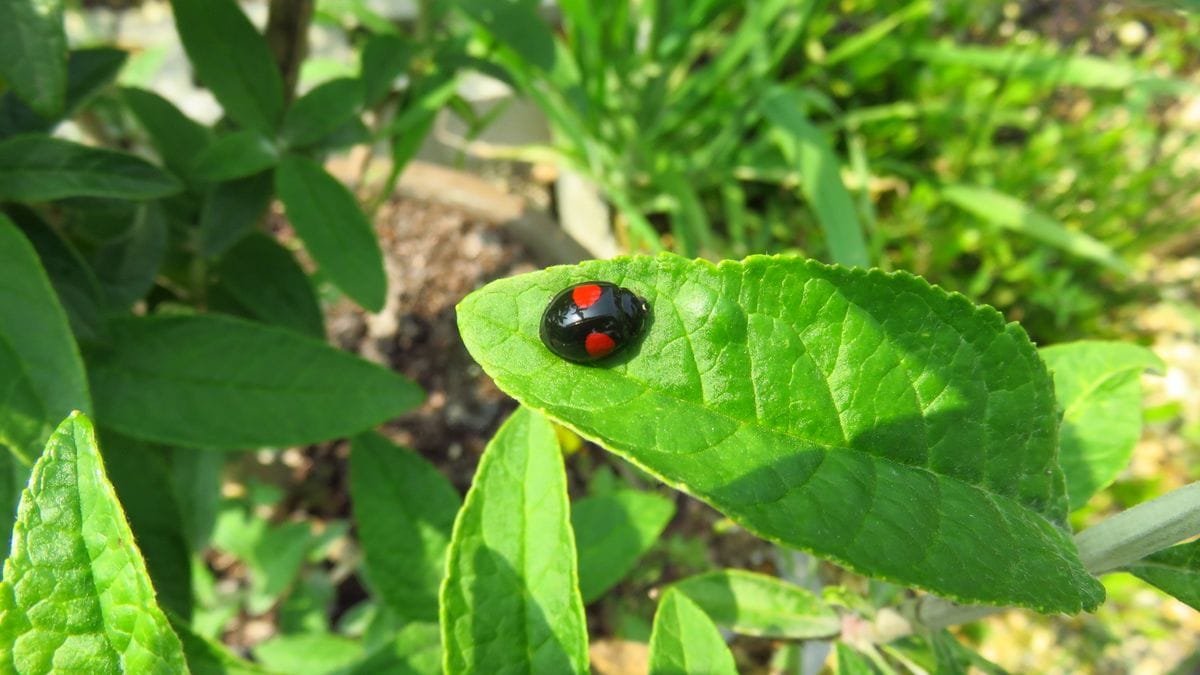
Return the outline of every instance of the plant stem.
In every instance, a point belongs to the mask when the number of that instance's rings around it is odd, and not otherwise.
[[[1074,538],[1081,560],[1088,571],[1097,576],[1117,571],[1124,566],[1193,536],[1200,535],[1200,482],[1195,482],[1117,514],[1081,532]],[[935,630],[972,621],[1003,611],[1009,608],[980,605],[964,605],[934,596],[925,596],[899,608],[906,621],[876,627],[875,642],[883,643],[923,630]]]
[[[294,96],[300,67],[307,53],[307,34],[314,8],[314,0],[270,0],[265,35],[266,40],[283,78],[285,100],[290,103]]]

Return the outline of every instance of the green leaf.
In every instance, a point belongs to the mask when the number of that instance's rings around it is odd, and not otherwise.
[[[39,134],[29,134],[0,141],[0,200],[35,202],[48,201],[70,197],[104,197],[135,200],[153,199],[177,193],[181,187],[173,177],[145,161],[130,154],[95,148]]]
[[[124,64],[127,55],[124,51],[109,47],[99,47],[71,51],[68,57],[65,108],[58,114],[49,118],[38,115],[10,91],[0,96],[0,138],[24,133],[49,131],[63,118],[68,117],[114,78]]]
[[[174,492],[178,497],[190,550],[200,551],[207,547],[215,522],[221,498],[221,473],[227,456],[221,453],[198,451],[190,449],[170,448],[169,453],[169,465]]]
[[[257,645],[253,650],[254,656],[268,668],[283,673],[304,673],[308,675],[322,675],[335,673],[352,665],[362,657],[362,645],[356,640],[328,633],[310,633],[278,636]]]
[[[165,165],[178,175],[191,179],[190,172],[194,158],[211,143],[211,134],[208,129],[191,119],[166,99],[154,92],[135,88],[123,88],[122,93],[123,100],[146,131],[152,144]]]
[[[354,439],[350,460],[350,491],[368,580],[379,596],[398,615],[407,619],[436,621],[438,614],[438,590],[444,577],[446,552],[455,518],[461,503],[459,495],[440,472],[412,451],[395,445],[376,433],[369,432]]]
[[[15,223],[34,247],[58,298],[63,306],[75,336],[81,339],[95,339],[104,332],[102,309],[104,304],[103,293],[98,280],[86,261],[70,242],[61,236],[33,210],[17,205],[10,205],[8,210]]]
[[[190,621],[193,605],[191,567],[191,556],[178,499],[174,492],[167,466],[160,451],[137,440],[101,430],[106,468],[143,556],[161,606]]]
[[[1042,348],[1039,353],[1053,374],[1056,393],[1063,413],[1060,435],[1060,463],[1065,474],[1067,491],[1072,509],[1080,508],[1098,491],[1109,485],[1128,464],[1141,433],[1142,393],[1139,378],[1142,371],[1148,369],[1165,370],[1165,365],[1153,352],[1133,344],[1081,341]]]
[[[527,64],[548,73],[554,70],[556,53],[553,35],[550,28],[538,13],[538,2],[534,0],[458,0],[456,6],[491,34],[497,41],[513,51]]]
[[[218,516],[212,539],[214,548],[234,554],[248,567],[251,582],[246,604],[249,614],[258,615],[271,610],[295,583],[307,556],[317,542],[310,525],[305,522],[291,521],[272,526],[264,517],[246,509],[244,505],[230,501]]]
[[[67,45],[63,25],[63,12],[61,0],[8,0],[0,4],[0,77],[39,115],[50,118],[57,117],[64,107],[67,72]]]
[[[828,638],[839,633],[841,628],[839,616],[810,591],[777,578],[743,570],[727,569],[690,577],[671,585],[674,589],[686,595],[706,612],[716,624],[724,625],[740,634],[788,639]]]
[[[292,329],[319,339],[325,339],[323,318],[312,284],[292,253],[270,236],[260,233],[253,233],[242,239],[222,257],[216,269],[219,280],[217,288],[233,300],[251,316],[264,322]]]
[[[1072,86],[1125,92],[1136,87],[1156,92],[1170,93],[1197,92],[1196,86],[1184,80],[1163,77],[1142,71],[1130,64],[1111,59],[1088,55],[1079,55],[1039,52],[1027,48],[974,46],[961,45],[946,41],[917,44],[913,50],[914,56],[931,64],[945,66],[963,66],[1008,76],[1020,76],[1055,86]]]
[[[16,519],[18,502],[22,490],[27,481],[29,474],[29,469],[17,461],[11,453],[0,452],[0,553],[4,558],[8,558],[12,530]],[[0,580],[4,579],[2,566],[0,566]]]
[[[575,548],[570,528],[564,468],[554,429],[541,415],[520,407],[504,424],[486,448],[471,487],[454,525],[446,576],[441,589],[441,624],[447,674],[480,670],[525,672],[586,673],[588,668],[586,622],[577,584]]]
[[[276,130],[284,108],[284,91],[282,79],[266,42],[242,12],[234,0],[171,0],[176,26],[189,60],[204,86],[210,89],[230,117],[244,127],[270,134]]]
[[[801,258],[756,256],[718,265],[667,254],[557,267],[492,283],[466,297],[458,307],[459,328],[468,350],[502,390],[631,461],[667,483],[709,503],[760,536],[834,560],[861,573],[919,587],[968,602],[1021,605],[1048,612],[1094,608],[1104,596],[1101,584],[1085,571],[1063,526],[1067,504],[1056,456],[1057,418],[1050,378],[1026,334],[991,308],[977,307],[912,275],[826,266]],[[579,366],[557,358],[542,345],[537,331],[548,300],[570,284],[595,279],[621,283],[648,300],[652,316],[643,342],[602,367]]]
[[[0,213],[0,383],[0,442],[7,444],[30,461],[40,453],[40,446],[56,423],[75,409],[90,410],[91,402],[88,385],[77,345],[72,338],[67,319],[33,247],[9,219]]]
[[[187,622],[167,610],[167,615],[172,627],[180,639],[187,663],[191,675],[267,675],[271,673],[257,665],[241,659],[219,643],[210,640],[196,633]]]
[[[253,175],[274,167],[279,157],[279,152],[272,140],[255,130],[242,130],[227,134],[217,139],[202,150],[195,156],[189,175],[198,180],[215,182],[226,181]]]
[[[139,206],[132,226],[124,235],[108,242],[94,252],[92,266],[102,286],[109,308],[122,313],[146,294],[152,287],[167,250],[168,242],[168,226],[162,204],[150,203]]]
[[[395,35],[385,34],[376,34],[369,37],[363,49],[361,59],[361,76],[364,99],[367,105],[374,105],[382,100],[392,89],[397,78],[406,72],[417,50],[413,43]]]
[[[988,188],[956,184],[942,188],[942,195],[947,201],[996,226],[1025,235],[1070,254],[1090,260],[1116,272],[1127,275],[1131,272],[1129,266],[1108,246],[1084,233],[1069,229],[1018,199]]]
[[[288,154],[283,157],[275,173],[275,187],[292,225],[303,240],[309,252],[332,282],[365,309],[376,312],[382,309],[386,297],[387,285],[382,254],[370,222],[360,208],[353,194],[316,162],[303,156]]]
[[[1127,571],[1174,597],[1200,612],[1200,539],[1186,543],[1177,545],[1157,552],[1128,566]]]
[[[581,499],[572,504],[571,519],[579,556],[579,572],[580,590],[585,603],[592,603],[615,585],[631,571],[639,558],[653,545],[674,514],[676,508],[671,500],[652,493],[629,490],[620,490],[611,494]]]
[[[649,671],[651,675],[688,675],[718,673],[737,674],[733,656],[717,628],[703,610],[686,596],[669,588],[664,594],[655,615],[650,644],[650,656]]]
[[[873,667],[867,657],[846,644],[838,642],[836,646],[837,675],[875,675],[878,671]]]
[[[389,643],[375,650],[365,659],[353,667],[346,675],[375,675],[380,672],[390,675],[431,675],[442,672],[442,653],[440,645],[440,630],[437,623],[410,622],[397,632]]]
[[[217,315],[127,317],[111,321],[112,344],[88,354],[88,371],[99,402],[97,416],[106,426],[138,438],[189,447],[233,450],[263,446],[301,445],[359,433],[420,403],[421,393],[416,385],[399,375],[293,331]]]
[[[157,604],[146,568],[101,461],[91,423],[81,413],[74,413],[54,432],[35,468],[21,502],[10,556],[5,563],[4,581],[0,583],[0,671],[25,673],[96,672],[178,673],[186,671],[181,646]]]
[[[205,196],[201,211],[199,228],[201,252],[208,257],[219,256],[251,230],[264,214],[273,197],[273,172],[267,171],[256,175],[218,184],[210,189]]]
[[[319,85],[295,101],[286,113],[280,135],[284,143],[291,147],[300,147],[316,143],[356,116],[363,105],[363,86],[360,80],[352,78],[338,78]]]
[[[801,190],[822,227],[832,261],[843,265],[865,267],[870,264],[870,256],[852,199],[841,178],[841,162],[835,153],[829,139],[808,120],[804,112],[806,105],[799,93],[784,89],[776,89],[761,104],[762,112],[777,128],[772,137],[788,159],[796,165],[801,177]]]

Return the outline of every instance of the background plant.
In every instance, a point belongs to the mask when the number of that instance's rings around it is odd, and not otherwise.
[[[747,263],[772,283],[731,297],[732,269],[664,257],[552,270],[487,286],[460,306],[463,338],[500,387],[524,404],[494,438],[466,501],[421,457],[367,430],[419,402],[413,383],[327,346],[317,287],[373,310],[382,306],[387,278],[367,214],[385,198],[444,105],[477,130],[489,123],[455,92],[460,70],[470,67],[506,80],[545,109],[557,133],[554,147],[518,153],[539,160],[552,156],[593,179],[620,210],[630,245],[718,257],[777,250],[915,270],[1007,309],[1043,337],[1085,334],[1110,300],[1135,301],[1141,254],[1187,242],[1187,151],[1167,109],[1195,89],[1179,75],[1194,56],[1181,40],[1194,18],[1162,19],[1147,50],[1079,55],[1033,33],[1001,45],[1015,21],[1000,11],[916,2],[895,10],[860,2],[849,12],[796,3],[564,3],[561,36],[526,3],[427,3],[415,24],[401,28],[357,1],[318,3],[316,21],[343,28],[362,58],[295,98],[298,58],[281,59],[267,45],[303,39],[305,20],[280,14],[261,37],[233,2],[173,2],[181,39],[199,79],[221,102],[226,117],[206,128],[151,90],[110,85],[126,57],[111,47],[66,50],[58,8],[45,15],[14,3],[0,42],[41,51],[0,54],[7,89],[0,100],[0,371],[5,503],[13,504],[35,461],[0,594],[0,637],[23,640],[6,667],[41,670],[65,632],[37,618],[40,542],[53,541],[65,576],[113,579],[110,591],[69,584],[55,600],[95,608],[127,602],[138,611],[102,625],[107,637],[72,655],[94,664],[123,659],[144,669],[306,672],[459,671],[470,664],[586,668],[587,618],[630,575],[661,586],[653,622],[627,630],[649,641],[653,668],[735,664],[717,628],[796,644],[839,636],[838,668],[933,670],[992,667],[947,627],[979,612],[907,593],[905,585],[971,600],[1070,612],[1101,601],[1095,575],[1125,569],[1195,606],[1195,545],[1169,546],[1196,532],[1194,485],[1071,538],[1128,463],[1141,430],[1139,373],[1163,367],[1154,354],[1128,344],[1076,342],[1043,349],[1063,416],[1060,430],[1047,374],[1021,330],[909,276],[866,275],[784,261]],[[583,276],[617,279],[652,297],[657,319],[641,358],[582,375],[545,362],[531,336],[538,294]],[[738,526],[893,583],[844,575],[822,595],[764,574],[709,567],[702,542],[662,533],[682,502],[657,480],[714,504]],[[252,473],[241,451],[349,437],[352,520],[278,521],[263,516],[293,496]],[[888,534],[953,512],[943,490],[997,500],[1026,536],[991,527],[929,531],[930,565],[880,549]],[[831,415],[744,417],[761,389],[767,409],[813,408],[771,364],[836,351],[846,329],[860,336],[843,359],[817,363],[801,390],[850,396],[859,427],[837,439]],[[993,427],[1026,434],[996,453],[1004,479],[972,484],[973,465],[937,462],[938,448],[960,448],[989,405]],[[358,143],[390,157],[384,181],[368,186],[366,213],[321,160]],[[633,463],[601,458],[581,498],[569,503],[561,453],[580,440],[546,418],[576,430]],[[1003,340],[1011,361],[970,370],[920,351],[971,337]],[[213,643],[234,616],[269,617],[278,634],[253,646],[255,666]],[[800,277],[866,311],[839,316],[814,311],[814,296],[790,306],[774,292]],[[951,392],[942,411],[904,409],[903,367]],[[818,486],[761,509],[754,500],[828,455]],[[68,116],[114,152],[48,134]],[[911,518],[901,503],[926,473],[940,488]],[[653,414],[676,432],[668,443],[641,435],[630,422]],[[243,566],[251,583],[231,594],[209,563]],[[350,578],[367,598],[334,617],[329,609]],[[64,499],[90,517],[47,523],[39,515]],[[775,318],[808,333],[772,336],[742,317]],[[362,556],[330,569],[328,551],[353,540]],[[1020,401],[971,389],[980,380],[1024,393]],[[296,236],[263,216],[278,198]],[[221,495],[222,471],[237,472],[242,490]],[[1010,536],[1001,561],[980,540]],[[800,650],[778,649],[781,667],[796,668]],[[670,454],[713,444],[705,461]],[[1065,490],[1039,482],[1062,466]],[[623,398],[660,398],[671,414]],[[1019,584],[999,568],[1014,561],[1026,575]],[[738,421],[725,443],[704,435]],[[110,559],[92,555],[99,541],[116,551]],[[754,390],[719,387],[726,375]],[[932,460],[913,459],[921,437]],[[877,534],[855,544],[855,526]],[[953,564],[967,550],[979,566]],[[138,625],[140,640],[116,639]],[[776,360],[752,355],[769,344]]]

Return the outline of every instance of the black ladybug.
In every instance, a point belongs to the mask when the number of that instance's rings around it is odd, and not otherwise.
[[[566,288],[551,300],[543,315],[540,328],[540,337],[548,349],[561,358],[578,363],[589,363],[611,356],[638,338],[644,329],[648,308],[646,301],[629,290],[607,282],[589,281]]]

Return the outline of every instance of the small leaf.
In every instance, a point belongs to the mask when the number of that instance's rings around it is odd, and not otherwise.
[[[1021,605],[1047,612],[1072,612],[1098,605],[1104,588],[1084,568],[1063,528],[1068,506],[1056,457],[1058,420],[1050,377],[1025,333],[990,308],[976,306],[908,274],[844,269],[797,258],[756,256],[719,265],[662,254],[559,267],[494,282],[466,297],[458,306],[459,329],[469,351],[502,390],[645,469],[665,483],[703,499],[760,536],[831,559],[865,574],[920,587],[965,601]],[[616,360],[599,367],[578,366],[553,356],[538,338],[540,319],[549,300],[567,286],[587,280],[605,280],[625,285],[649,301],[651,317],[644,339]]]
[[[188,545],[178,499],[173,490],[167,465],[157,449],[141,442],[115,433],[102,431],[106,468],[143,556],[161,606],[190,621],[192,614],[191,552]]]
[[[217,315],[128,317],[111,321],[112,344],[88,354],[89,373],[99,403],[97,416],[106,426],[138,438],[188,447],[234,450],[264,446],[302,445],[358,433],[418,404],[422,396],[418,387],[405,378],[318,341],[290,331]]]
[[[631,571],[639,558],[653,545],[674,514],[675,510],[673,501],[652,493],[629,490],[619,490],[612,494],[581,499],[572,504],[571,518],[579,556],[579,576],[581,593],[585,603],[592,603],[615,585]]]
[[[878,671],[872,667],[871,662],[862,654],[845,643],[838,642],[836,646],[837,675],[875,675]]]
[[[304,673],[308,675],[319,675],[332,674],[351,666],[362,657],[362,645],[356,640],[328,633],[310,633],[277,636],[259,644],[253,649],[254,656],[268,668],[283,673]]]
[[[1177,545],[1157,552],[1128,566],[1129,572],[1197,610],[1200,611],[1200,539]]]
[[[179,175],[190,178],[189,174],[194,158],[211,143],[211,134],[208,129],[191,119],[166,99],[154,92],[135,88],[123,88],[122,93],[123,100],[146,131],[152,144],[166,166]]]
[[[0,141],[0,200],[35,202],[48,201],[70,197],[102,197],[136,200],[154,199],[176,193],[182,188],[173,177],[145,161],[130,154],[95,148],[39,134],[29,134]]]
[[[396,81],[408,68],[417,50],[413,43],[395,35],[385,34],[376,34],[369,37],[363,49],[361,57],[361,78],[366,105],[374,105],[382,100],[390,92]]]
[[[0,213],[0,361],[4,362],[0,401],[6,405],[0,411],[0,441],[10,444],[28,460],[35,458],[55,424],[75,409],[87,410],[91,408],[89,389],[78,348],[71,335],[67,317],[58,300],[32,246],[8,218]]]
[[[736,675],[737,671],[733,656],[717,628],[703,610],[682,593],[669,589],[664,594],[655,615],[650,644],[650,656],[649,671],[651,675],[680,675],[729,673]]]
[[[323,139],[356,115],[363,105],[363,87],[360,80],[352,78],[338,78],[319,85],[295,101],[286,113],[280,135],[282,140],[291,148],[310,145]]]
[[[292,329],[319,339],[324,339],[325,333],[322,314],[311,283],[291,252],[271,237],[260,233],[252,233],[242,239],[222,257],[217,266],[218,288],[233,300],[251,316],[264,322]]]
[[[172,627],[180,639],[187,663],[191,675],[270,675],[270,672],[257,665],[241,659],[219,643],[210,640],[196,633],[186,621],[168,611],[167,615]]]
[[[741,634],[788,639],[824,638],[838,634],[841,628],[839,616],[810,591],[777,578],[744,570],[728,569],[694,576],[675,583],[671,587],[687,596],[703,609],[715,622]]]
[[[483,672],[584,673],[588,670],[586,622],[577,584],[575,547],[570,529],[564,467],[553,428],[542,416],[520,407],[503,425],[487,447],[454,526],[445,581],[441,589],[441,621],[446,673]]]
[[[350,460],[350,490],[368,580],[383,601],[400,617],[413,620],[436,620],[438,615],[438,590],[444,577],[446,552],[455,518],[461,502],[458,494],[441,473],[411,450],[396,446],[378,434],[369,432],[354,439]]]
[[[0,3],[0,77],[39,115],[49,118],[56,118],[65,106],[67,43],[63,26],[63,10],[61,0],[8,0]]]
[[[365,309],[375,312],[383,308],[387,287],[382,254],[372,227],[351,192],[314,161],[303,156],[288,154],[281,161],[275,173],[276,191],[285,207],[288,218],[304,242],[309,252],[332,282]]]
[[[208,257],[215,257],[220,255],[249,232],[265,213],[273,197],[273,172],[267,171],[256,175],[218,184],[209,189],[204,198],[199,225],[202,254]]]
[[[551,29],[539,15],[537,0],[460,0],[455,4],[465,14],[484,28],[501,44],[514,51],[526,63],[548,73],[554,70],[556,55],[555,43]]]
[[[49,118],[38,115],[10,91],[0,96],[0,138],[25,133],[50,131],[61,119],[68,117],[114,78],[123,65],[127,55],[124,51],[109,47],[99,47],[71,51],[68,57],[65,108],[58,114]]]
[[[144,563],[100,459],[91,422],[77,412],[56,429],[36,466],[21,502],[10,556],[5,563],[4,581],[0,583],[0,671],[36,673],[63,672],[108,672],[177,673],[186,671],[181,645],[158,606]]]
[[[1145,369],[1165,370],[1165,365],[1153,352],[1133,344],[1082,341],[1042,348],[1040,354],[1053,374],[1056,394],[1063,411],[1060,438],[1059,460],[1065,474],[1067,491],[1072,509],[1080,508],[1098,491],[1110,484],[1128,464],[1141,433],[1142,394],[1139,377]]]
[[[279,154],[273,142],[261,133],[254,130],[242,130],[227,134],[217,139],[202,150],[194,158],[189,175],[198,180],[215,182],[226,181],[253,175],[273,167],[278,162]]]
[[[284,108],[284,91],[282,79],[266,42],[242,12],[234,0],[171,0],[175,24],[189,59],[204,86],[211,90],[228,115],[243,127],[270,134],[275,131]]]
[[[389,643],[372,652],[368,657],[353,667],[346,675],[374,675],[385,672],[389,675],[429,675],[442,672],[442,653],[440,645],[440,631],[437,623],[410,622],[397,632]]]
[[[1068,229],[1053,219],[1037,211],[1021,200],[988,188],[957,184],[942,188],[942,195],[947,201],[992,224],[1027,236],[1071,254],[1096,262],[1116,272],[1127,275],[1131,272],[1129,266],[1107,245],[1082,232]]]
[[[104,331],[102,309],[104,304],[103,293],[98,280],[86,261],[70,242],[61,236],[33,210],[19,205],[11,205],[8,210],[15,223],[33,246],[66,313],[74,333],[78,339],[93,339],[99,337]]]
[[[865,267],[870,264],[870,256],[852,199],[841,178],[841,162],[835,153],[829,139],[807,119],[804,111],[807,107],[799,93],[784,89],[777,89],[762,102],[762,112],[776,127],[775,141],[789,160],[797,165],[801,178],[801,189],[822,228],[832,261],[843,265]]]
[[[102,286],[109,308],[117,312],[123,312],[146,294],[152,287],[167,250],[168,240],[168,227],[162,205],[158,203],[150,203],[139,206],[132,226],[122,237],[109,241],[94,252],[92,266]]]

